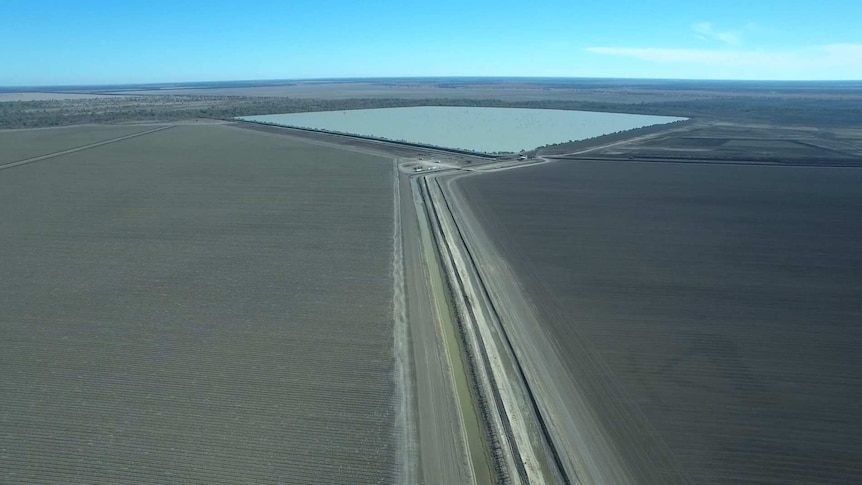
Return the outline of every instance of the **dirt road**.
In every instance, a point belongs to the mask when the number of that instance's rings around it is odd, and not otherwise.
[[[463,394],[466,383],[463,366],[454,341],[454,315],[447,301],[447,289],[437,258],[433,239],[426,221],[420,220],[418,214],[425,214],[421,199],[415,198],[411,182],[407,174],[401,174],[399,183],[401,212],[401,227],[404,261],[404,280],[407,299],[407,311],[408,331],[412,361],[414,419],[417,430],[417,473],[420,483],[484,483],[490,474],[487,460],[482,459],[481,450],[476,450],[475,438],[473,452],[478,454],[477,459],[472,461],[467,426],[475,427],[475,414],[469,401],[459,400],[458,396]],[[464,414],[472,417],[472,423],[465,424]]]

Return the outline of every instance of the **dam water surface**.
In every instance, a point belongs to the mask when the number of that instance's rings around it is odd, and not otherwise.
[[[239,119],[287,126],[353,134],[370,137],[490,153],[529,150],[545,145],[586,139],[616,132],[682,120],[676,117],[545,109],[463,107],[406,107],[394,108],[295,113],[240,117]]]

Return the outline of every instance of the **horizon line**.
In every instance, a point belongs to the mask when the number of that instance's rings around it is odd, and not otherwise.
[[[10,93],[30,92],[48,89],[115,88],[156,87],[167,87],[174,86],[181,87],[204,86],[214,84],[227,84],[256,83],[263,84],[329,82],[362,82],[392,80],[432,81],[437,80],[524,80],[547,81],[606,81],[629,82],[683,82],[726,83],[768,83],[799,84],[814,83],[845,84],[862,83],[862,79],[855,80],[835,79],[808,79],[804,80],[784,79],[744,79],[633,77],[548,76],[521,76],[515,75],[493,76],[450,75],[452,76],[372,76],[350,77],[289,78],[239,79],[181,81],[137,82],[60,84],[8,85],[0,84],[0,92]]]

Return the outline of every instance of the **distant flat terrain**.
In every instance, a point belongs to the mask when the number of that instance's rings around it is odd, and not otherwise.
[[[456,184],[518,276],[544,321],[544,328],[570,372],[553,378],[573,380],[600,418],[601,425],[634,476],[659,483],[854,483],[862,481],[862,413],[858,404],[862,398],[862,239],[862,169],[575,161],[562,162],[459,179]]]
[[[770,82],[555,78],[403,78],[208,82],[132,85],[72,86],[0,88],[0,110],[0,128],[24,128],[88,123],[157,122],[197,119],[226,119],[270,114],[422,106],[453,106],[573,110],[675,117],[816,127],[858,127],[862,102],[862,85],[858,81],[834,82]]]
[[[181,126],[0,171],[0,335],[0,483],[397,483],[392,297],[393,167],[389,159],[353,153],[226,126]],[[0,153],[15,159],[141,128],[83,129],[28,131],[30,154],[16,147],[15,134],[0,134]]]
[[[698,100],[711,100],[724,101],[731,96],[750,100],[761,99],[803,99],[857,101],[862,95],[862,88],[858,82],[778,82],[700,81],[627,79],[551,78],[451,78],[406,78],[225,82],[212,82],[163,85],[83,87],[75,88],[87,92],[133,95],[193,95],[313,98],[336,99],[369,98],[436,99],[499,99],[523,101],[548,100],[574,100],[605,103],[609,102],[631,104],[658,102],[662,103]]]
[[[107,95],[80,93],[46,92],[31,91],[27,92],[0,92],[0,102],[19,101],[48,101],[71,100],[84,100],[110,97],[113,95]]]

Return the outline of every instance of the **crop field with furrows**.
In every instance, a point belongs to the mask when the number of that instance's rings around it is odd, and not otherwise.
[[[148,131],[158,127],[160,125],[119,125],[109,126],[86,125],[62,128],[40,129],[0,130],[0,165],[21,160],[50,154],[125,136]]]
[[[862,130],[851,127],[794,127],[758,124],[734,124],[704,121],[695,121],[681,126],[677,130],[655,133],[651,136],[607,145],[578,158],[627,158],[666,161],[676,160],[694,163],[708,161],[721,161],[746,164],[763,163],[782,165],[843,166],[862,166]],[[542,151],[546,155],[576,151],[577,147],[561,145]]]
[[[397,481],[392,308],[393,169],[391,160],[306,144],[262,133],[214,125],[182,126],[0,171],[0,300],[0,483],[95,483],[384,483]],[[42,130],[49,145],[54,131]]]
[[[783,167],[578,161],[557,163],[459,179],[458,186],[516,271],[542,317],[545,331],[555,340],[571,374],[555,378],[573,380],[583,392],[627,466],[638,475],[667,483],[857,483],[862,481],[862,407],[862,259],[862,170],[847,168]]]

